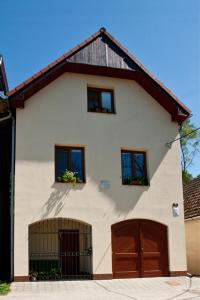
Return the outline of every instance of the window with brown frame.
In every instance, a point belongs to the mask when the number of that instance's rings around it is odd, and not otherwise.
[[[65,171],[71,171],[75,173],[76,181],[80,183],[85,182],[85,166],[84,153],[84,149],[83,147],[63,146],[55,146],[55,181],[60,182],[62,182],[62,177]]]
[[[106,89],[92,88],[88,87],[87,91],[88,95],[88,112],[110,113],[115,113],[114,104],[114,95],[113,90]]]
[[[148,185],[147,173],[146,162],[146,152],[142,151],[121,150],[121,156],[122,176],[122,184],[127,185]]]

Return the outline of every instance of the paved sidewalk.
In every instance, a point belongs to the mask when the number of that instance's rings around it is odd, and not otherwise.
[[[34,282],[12,283],[11,287],[12,291],[9,295],[0,297],[0,300],[6,299],[9,300],[66,300],[128,300],[126,299],[140,300],[200,300],[200,278],[194,278],[190,279],[186,277],[178,277],[174,278],[153,278],[112,280],[98,281],[68,281],[46,282]]]

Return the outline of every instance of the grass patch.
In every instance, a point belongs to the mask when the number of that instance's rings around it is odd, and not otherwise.
[[[10,284],[9,284],[5,282],[0,282],[0,295],[7,295],[10,291]]]

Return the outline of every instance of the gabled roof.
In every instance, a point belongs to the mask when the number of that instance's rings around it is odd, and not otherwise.
[[[24,108],[25,101],[38,91],[60,76],[65,72],[69,72],[85,74],[92,74],[102,76],[114,77],[134,80],[140,84],[155,100],[169,112],[173,121],[181,122],[185,120],[191,112],[169,89],[168,89],[159,81],[133,56],[117,41],[107,32],[105,28],[101,28],[101,29],[77,46],[22,83],[12,90],[7,93],[12,107],[17,108]]]
[[[184,203],[184,207],[185,219],[188,219],[196,217],[200,217],[200,177],[198,177],[186,184],[184,184],[183,189]]]

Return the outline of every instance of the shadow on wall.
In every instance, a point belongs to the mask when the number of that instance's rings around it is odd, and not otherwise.
[[[135,207],[139,201],[142,195],[148,191],[152,182],[153,177],[167,154],[169,150],[164,144],[160,150],[156,154],[156,158],[152,159],[150,156],[149,162],[146,163],[152,165],[147,168],[152,171],[148,175],[150,185],[146,186],[123,186],[121,180],[121,169],[117,170],[119,172],[116,172],[113,179],[112,158],[107,158],[103,172],[105,174],[106,178],[103,177],[104,175],[99,175],[95,170],[101,169],[101,165],[104,158],[103,152],[99,146],[99,153],[95,153],[94,157],[90,156],[89,162],[90,166],[96,166],[92,168],[94,173],[91,173],[88,165],[88,170],[89,174],[87,182],[92,182],[93,185],[96,186],[96,190],[100,193],[98,197],[101,197],[100,194],[103,194],[107,201],[111,203],[111,205],[109,205],[110,209],[102,212],[102,219],[109,219],[111,211],[115,210],[115,216],[122,219],[126,218],[128,215]],[[51,187],[52,191],[48,199],[42,207],[41,218],[55,217],[59,215],[63,208],[66,202],[69,197],[70,191],[82,190],[85,188],[85,184],[77,184],[74,186],[70,184],[57,183],[53,183]],[[112,177],[111,185],[109,189],[100,189],[99,185],[101,179],[108,179]],[[91,208],[96,208],[96,204],[93,200],[92,191],[91,192],[91,197],[87,198],[87,202]],[[163,190],[165,186],[161,186]],[[166,183],[166,188],[169,186]],[[98,157],[98,160],[95,158]],[[167,174],[164,175],[167,177]]]
[[[127,216],[135,207],[141,198],[143,194],[147,193],[151,188],[153,178],[158,170],[162,163],[165,159],[167,154],[170,149],[163,143],[158,152],[155,145],[155,150],[147,154],[147,160],[148,180],[149,185],[143,186],[122,185],[121,170],[121,165],[117,175],[117,171],[113,179],[112,173],[112,157],[108,158],[105,164],[104,174],[105,178],[99,178],[99,175],[95,173],[90,174],[92,180],[95,184],[99,185],[101,179],[107,179],[112,178],[112,181],[110,183],[110,188],[106,189],[98,189],[114,206],[117,219],[118,218],[123,218]],[[103,160],[104,159],[100,157],[103,152],[103,148],[95,155],[99,157],[98,162],[94,156],[94,158],[90,157],[90,164],[96,164],[95,169],[101,169],[101,165]],[[168,183],[155,187],[158,189],[160,188],[168,190]],[[165,174],[166,178],[171,175],[170,169],[166,167],[165,170]],[[109,211],[105,211],[104,218],[109,218]],[[166,173],[169,172],[169,174]]]
[[[54,183],[51,187],[53,190],[50,195],[48,199],[42,208],[43,214],[42,212],[41,219],[43,219],[47,218],[51,215],[53,217],[55,217],[60,213],[64,206],[66,201],[69,194],[72,189],[81,190],[83,187],[79,185],[74,186],[70,184],[56,183],[57,184]]]

